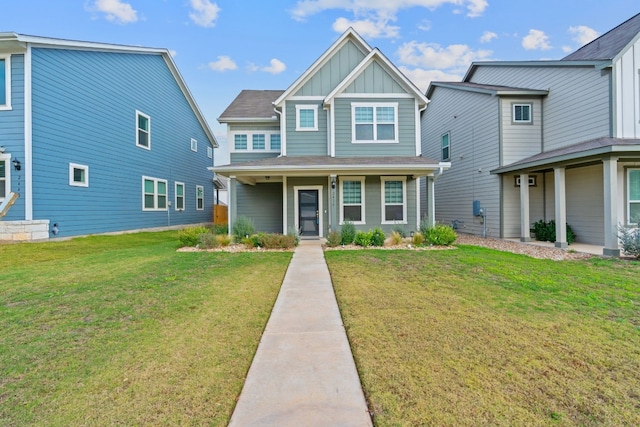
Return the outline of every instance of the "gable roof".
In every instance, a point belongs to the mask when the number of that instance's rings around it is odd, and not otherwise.
[[[242,90],[239,94],[218,118],[219,123],[225,123],[243,121],[273,121],[277,123],[278,119],[274,110],[274,101],[285,91],[281,90]]]
[[[494,96],[543,96],[548,95],[549,90],[545,90],[513,87],[497,85],[482,84],[467,82],[431,82],[426,94],[429,99],[436,87],[443,87],[456,90],[462,90],[472,92],[483,93]]]
[[[186,99],[208,138],[209,142],[212,146],[217,148],[218,144],[216,139],[194,98],[189,90],[174,61],[168,49],[162,48],[153,48],[112,44],[69,40],[19,34],[12,32],[0,32],[0,44],[4,45],[10,52],[24,52],[29,44],[38,47],[43,47],[63,49],[71,49],[120,53],[124,53],[158,55],[162,56],[167,66]]]
[[[611,60],[615,58],[633,41],[637,40],[640,33],[640,13],[616,27],[565,57],[562,59],[567,61],[582,60]]]

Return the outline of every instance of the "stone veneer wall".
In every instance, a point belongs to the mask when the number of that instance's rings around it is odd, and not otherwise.
[[[47,239],[49,238],[49,220],[34,220],[30,221],[0,221],[0,240],[11,241],[27,241]]]

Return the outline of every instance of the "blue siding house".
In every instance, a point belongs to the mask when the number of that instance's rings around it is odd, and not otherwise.
[[[0,32],[0,240],[30,240],[211,222],[214,188],[211,172],[207,168],[213,166],[213,150],[218,144],[167,50],[62,40]]]

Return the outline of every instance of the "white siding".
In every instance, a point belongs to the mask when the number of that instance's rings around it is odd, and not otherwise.
[[[631,48],[626,51],[614,65],[616,99],[615,103],[616,113],[616,123],[615,136],[622,138],[640,138],[640,39]]]

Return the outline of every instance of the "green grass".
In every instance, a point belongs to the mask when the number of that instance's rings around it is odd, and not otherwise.
[[[325,253],[343,318],[366,395],[376,426],[474,426],[478,425],[603,426],[640,425],[640,263],[598,259],[560,262],[536,259],[472,246],[462,246],[454,251],[333,251]]]
[[[0,245],[1,272],[0,281],[0,426],[129,425],[226,425],[231,414],[291,257],[291,253],[177,253],[177,231],[82,238],[69,241],[32,244]]]

